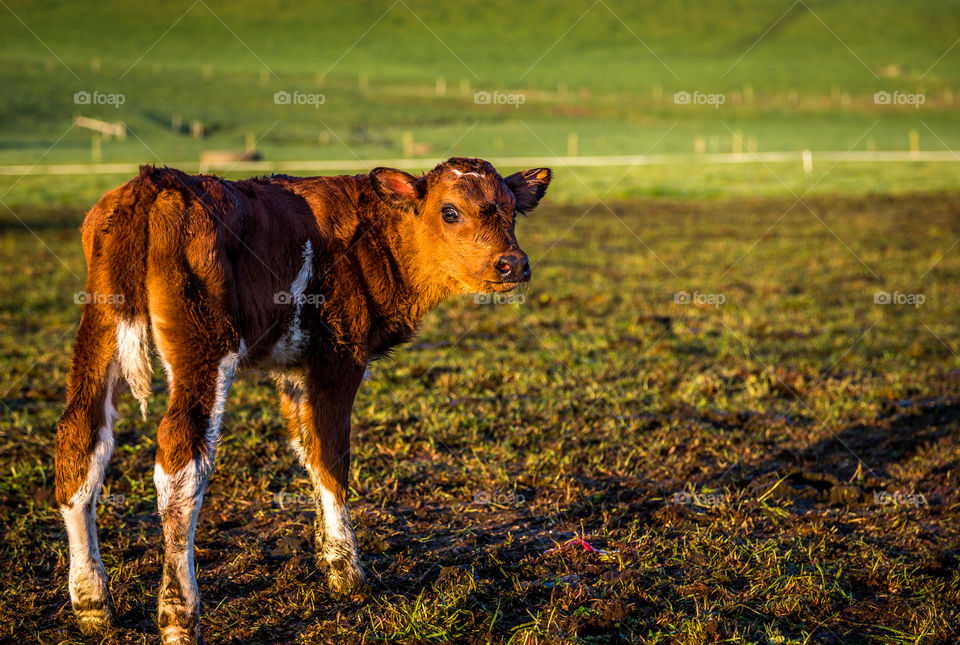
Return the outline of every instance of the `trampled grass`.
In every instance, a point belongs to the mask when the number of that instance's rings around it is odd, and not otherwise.
[[[478,304],[469,297],[447,303],[427,319],[418,340],[376,365],[355,406],[351,502],[363,559],[375,587],[367,602],[333,602],[313,568],[308,480],[289,448],[267,377],[252,372],[236,384],[226,413],[219,465],[199,519],[197,554],[205,636],[210,642],[298,641],[657,642],[952,642],[960,616],[956,471],[960,454],[960,254],[960,195],[946,194],[836,197],[787,198],[612,202],[611,206],[547,205],[519,224],[518,236],[534,262],[534,279],[518,304]],[[34,232],[5,216],[0,237],[0,389],[4,406],[0,440],[0,562],[0,639],[79,642],[68,608],[66,539],[52,498],[54,426],[62,405],[71,338],[80,313],[72,295],[84,286],[77,211],[22,208],[16,213]],[[161,538],[152,483],[153,439],[166,397],[159,377],[146,424],[124,395],[114,455],[100,509],[101,547],[124,627],[111,642],[153,642]]]

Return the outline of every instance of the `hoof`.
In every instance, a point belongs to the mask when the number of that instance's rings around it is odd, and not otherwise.
[[[111,600],[108,598],[106,603],[101,603],[101,607],[82,609],[74,609],[77,619],[80,631],[85,635],[100,635],[108,632],[114,629],[118,626],[118,620]]]
[[[362,570],[356,561],[342,558],[338,558],[328,562],[323,561],[326,572],[329,590],[331,595],[338,600],[345,600],[357,597],[365,597],[369,594],[370,589]]]
[[[180,626],[170,625],[161,629],[161,643],[164,645],[203,645],[203,640],[201,634],[197,631],[190,630]]]
[[[77,613],[77,622],[80,626],[80,631],[85,636],[95,636],[99,634],[104,634],[116,628],[118,624],[116,616],[111,611],[98,610],[96,611],[86,611]]]

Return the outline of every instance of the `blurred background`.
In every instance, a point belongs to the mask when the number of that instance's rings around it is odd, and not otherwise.
[[[143,4],[109,0],[95,3],[9,2],[3,10],[0,80],[4,88],[0,119],[0,166],[0,184],[6,203],[38,200],[88,203],[131,171],[121,166],[114,175],[63,174],[55,187],[30,178],[36,173],[82,173],[82,168],[55,169],[51,165],[155,162],[204,169],[240,175],[267,170],[313,174],[369,170],[368,160],[410,159],[410,167],[426,169],[444,156],[563,158],[552,194],[566,200],[651,195],[684,196],[802,191],[882,192],[949,187],[956,174],[960,97],[960,13],[941,2],[774,2],[751,0],[675,3],[599,1],[525,4],[496,0],[479,4],[403,1],[328,3],[191,1]],[[235,161],[245,151],[264,162],[255,166]],[[812,151],[806,167],[800,155]]]

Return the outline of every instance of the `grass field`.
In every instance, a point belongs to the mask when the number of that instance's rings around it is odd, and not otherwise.
[[[470,298],[447,303],[429,317],[417,342],[376,366],[355,407],[351,506],[374,591],[367,603],[333,602],[312,566],[310,484],[290,451],[267,377],[251,373],[233,388],[215,475],[200,518],[197,558],[206,637],[214,642],[432,640],[539,642],[951,642],[960,618],[956,468],[960,457],[960,362],[958,358],[960,195],[808,198],[809,210],[790,199],[649,200],[594,207],[546,206],[520,224],[519,237],[535,262],[534,280],[520,305],[478,305]],[[2,325],[0,384],[5,408],[2,461],[0,639],[74,642],[66,585],[67,551],[52,494],[52,432],[64,399],[64,381],[84,270],[74,211],[19,210],[36,235],[7,219],[0,237]],[[147,423],[140,421],[131,399],[124,400],[100,515],[102,550],[125,628],[112,642],[152,642],[161,543],[151,473],[155,431],[166,397],[159,380]],[[876,292],[890,292],[894,305],[875,304]],[[920,306],[894,303],[922,296]],[[588,552],[574,537],[604,552]]]

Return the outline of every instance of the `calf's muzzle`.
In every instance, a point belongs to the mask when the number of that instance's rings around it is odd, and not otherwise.
[[[528,256],[520,251],[501,255],[494,264],[494,268],[501,282],[513,283],[530,281],[531,273]]]

